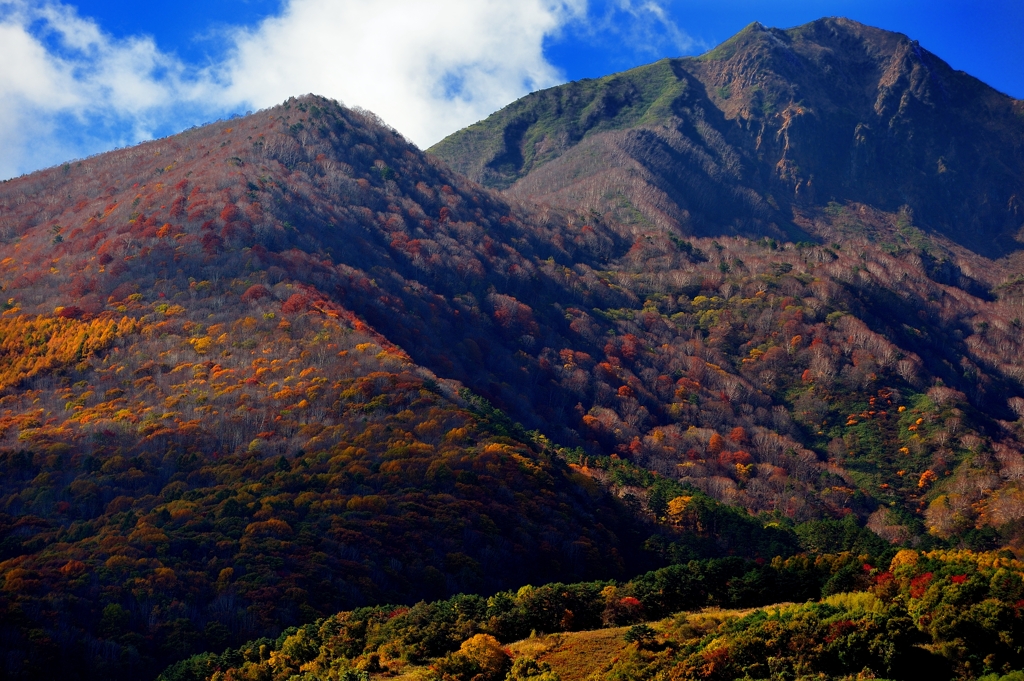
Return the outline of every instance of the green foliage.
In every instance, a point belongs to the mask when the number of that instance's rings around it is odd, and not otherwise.
[[[649,626],[645,624],[640,624],[631,626],[624,635],[625,642],[635,644],[641,648],[648,646],[654,641],[656,634],[654,630]]]
[[[801,548],[814,554],[847,552],[877,556],[885,556],[896,551],[889,544],[875,534],[858,525],[854,516],[848,515],[842,520],[827,519],[808,521],[795,526],[794,530],[799,538]]]
[[[687,82],[677,76],[672,60],[664,60],[624,73],[597,79],[587,79],[532,94],[484,120],[434,145],[429,151],[444,159],[459,171],[472,176],[477,169],[466,165],[479,163],[478,157],[486,156],[487,183],[502,189],[519,177],[557,156],[558,152],[543,142],[566,135],[573,143],[595,132],[662,122],[671,116],[677,99],[687,92]]]
[[[535,659],[527,656],[522,656],[514,659],[512,666],[507,675],[505,681],[560,681],[559,675],[552,671],[550,665],[544,662],[539,662]],[[1015,679],[1011,679],[1007,681],[1018,681]]]
[[[850,678],[861,676],[898,679],[935,678],[1002,678],[995,670],[1019,668],[1023,659],[1015,643],[1024,632],[1021,618],[1009,601],[999,599],[994,591],[983,586],[991,577],[1022,569],[1021,563],[993,555],[964,552],[937,552],[925,554],[905,550],[895,556],[887,572],[864,564],[866,591],[838,594],[811,604],[776,606],[740,616],[727,615],[716,620],[700,614],[677,616],[672,625],[662,627],[665,652],[639,650],[620,658],[602,678],[628,678],[642,672],[647,677],[665,674],[677,678],[770,678],[805,677]]]
[[[510,661],[502,644],[530,635],[561,631],[561,646],[572,647],[574,633],[601,626],[600,620],[573,617],[588,607],[578,597],[607,607],[631,597],[641,602],[648,622],[678,612],[672,620],[635,624],[621,633],[625,642],[633,645],[612,661],[609,668],[591,670],[598,678],[617,679],[670,675],[677,678],[768,678],[772,676],[821,675],[830,678],[850,678],[861,673],[880,678],[1003,678],[991,672],[1019,667],[1024,660],[1018,650],[1024,626],[1015,600],[1019,594],[999,591],[1012,584],[1021,589],[1024,564],[993,553],[900,551],[886,569],[873,567],[863,556],[840,555],[774,561],[770,569],[721,560],[660,570],[624,584],[557,585],[501,593],[485,600],[465,597],[407,608],[368,608],[341,614],[283,635],[271,648],[260,647],[259,659],[253,658],[254,645],[218,656],[204,655],[178,664],[161,675],[164,681],[197,681],[208,677],[211,669],[229,670],[237,680],[282,675],[302,664],[311,680],[333,678],[331,670],[372,667],[397,672],[411,662],[428,665],[432,679],[504,678],[509,681],[558,679],[557,659],[522,655]],[[810,578],[820,588],[850,569],[860,574],[849,591],[829,595],[792,589]],[[736,582],[763,584],[768,571],[790,577],[762,591],[755,600],[746,600]],[[775,599],[801,602],[741,612],[700,610],[703,605],[761,605]]]

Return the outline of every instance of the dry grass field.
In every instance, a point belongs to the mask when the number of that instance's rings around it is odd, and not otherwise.
[[[596,673],[607,670],[616,661],[627,645],[623,638],[628,626],[590,631],[565,633],[534,637],[513,644],[508,648],[514,657],[526,655],[550,665],[563,681],[581,681]]]

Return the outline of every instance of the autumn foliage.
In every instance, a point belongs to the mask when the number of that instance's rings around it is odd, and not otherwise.
[[[4,651],[52,674],[133,678],[205,649],[221,648],[360,606],[501,591],[533,582],[618,577],[658,564],[729,555],[765,561],[800,550],[801,526],[845,518],[880,542],[1017,546],[1024,515],[1020,299],[1004,265],[972,260],[913,226],[912,215],[849,204],[795,215],[815,243],[732,236],[698,238],[597,213],[532,209],[461,178],[367,114],[310,96],[259,113],[0,184],[0,282],[5,300],[0,325],[0,597]],[[609,618],[626,621],[651,611],[642,597],[623,593]],[[935,262],[962,257],[961,277],[938,277]]]

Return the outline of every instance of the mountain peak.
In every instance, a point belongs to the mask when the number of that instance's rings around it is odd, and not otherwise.
[[[628,200],[643,219],[680,234],[791,234],[792,209],[837,201],[858,201],[892,212],[907,205],[926,227],[989,256],[1011,252],[1021,247],[1015,236],[1021,227],[1017,197],[1024,194],[1024,130],[1019,103],[951,67],[905,35],[830,16],[790,29],[767,28],[756,22],[700,57],[665,60],[598,80],[572,83],[532,94],[441,142],[429,150],[474,180],[539,201],[606,212],[612,208],[601,196],[622,193],[611,186],[630,186],[627,176],[645,176],[644,192]],[[696,206],[717,205],[710,213]]]

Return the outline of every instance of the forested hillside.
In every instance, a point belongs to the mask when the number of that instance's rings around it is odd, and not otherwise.
[[[10,182],[2,186],[4,244],[0,437],[4,649],[10,673],[39,677],[139,678],[184,655],[275,632],[345,607],[503,588],[570,575],[613,577],[644,563],[621,554],[621,541],[636,542],[629,520],[588,481],[561,464],[519,429],[518,436],[480,419],[454,383],[438,378],[339,304],[343,282],[368,296],[375,285],[367,275],[335,264],[317,234],[339,232],[330,243],[357,261],[379,241],[372,204],[385,209],[389,196],[426,220],[420,205],[401,196],[379,156],[400,167],[408,190],[443,197],[442,173],[371,117],[317,100],[308,101]],[[352,193],[349,204],[325,202],[324,186]],[[366,155],[359,174],[343,164],[353,153]],[[489,215],[502,216],[493,198],[481,194]],[[303,153],[315,139],[318,153]]]
[[[314,658],[280,667],[248,640],[288,641],[291,627],[357,618],[356,638],[408,607],[473,612],[444,642],[411,654],[388,628],[356,647],[331,650],[330,673],[385,673],[362,654],[420,664],[452,654],[450,678],[473,678],[458,646],[479,633],[510,644],[516,637],[659,618],[704,604],[744,608],[868,588],[901,546],[929,552],[927,560],[1010,561],[1024,543],[1024,366],[1021,359],[1024,275],[1016,234],[1018,104],[946,69],[901,37],[832,19],[788,32],[753,27],[710,54],[533,95],[438,147],[456,166],[508,191],[485,188],[417,149],[372,115],[311,94],[264,111],[0,183],[0,649],[10,678],[141,678],[201,651],[243,650],[209,662],[226,670],[246,662],[283,678]],[[866,184],[815,169],[838,150],[813,150],[783,121],[787,110],[833,141],[850,121],[821,71],[851,69],[875,88],[883,63],[889,89],[916,101],[884,120],[903,120],[887,143],[930,155],[948,132],[960,151],[941,162],[966,180],[948,191],[884,159],[895,179]],[[952,649],[975,639],[903,621],[904,582],[864,606],[926,648],[939,668],[967,678],[1015,667],[1017,601],[985,572],[965,599],[1004,624],[962,624],[1010,632],[991,664]],[[586,597],[536,626],[520,586],[584,582]],[[696,600],[646,600],[623,585],[648,570],[682,569],[681,588],[707,587]],[[979,130],[967,130],[962,92],[927,110],[937,83],[984,94]],[[660,671],[707,652],[674,629],[666,629]],[[678,149],[640,173],[638,156],[607,155],[612,139],[654,152],[669,136]],[[853,601],[786,613],[828,628]],[[894,673],[894,657],[850,656],[879,675]],[[825,658],[807,668],[841,676],[860,672]],[[776,147],[791,131],[794,167],[779,162]],[[491,163],[498,136],[519,162]],[[551,173],[581,180],[551,194]],[[755,674],[752,660],[710,674]],[[709,91],[704,80],[728,75],[731,83]],[[521,131],[505,119],[526,107]],[[676,195],[659,182],[682,177]]]
[[[737,560],[697,561],[652,572],[625,583],[558,584],[497,594],[488,600],[469,596],[407,608],[388,607],[347,612],[223,654],[198,656],[164,671],[160,681],[196,681],[209,678],[242,681],[270,678],[338,679],[399,678],[447,681],[475,678],[489,680],[667,678],[677,679],[802,678],[857,679],[983,678],[987,681],[1016,681],[1024,658],[1016,643],[1021,637],[1022,563],[994,553],[903,550],[882,560],[849,554],[778,560],[760,567]],[[796,601],[758,609],[748,607],[781,599]]]

